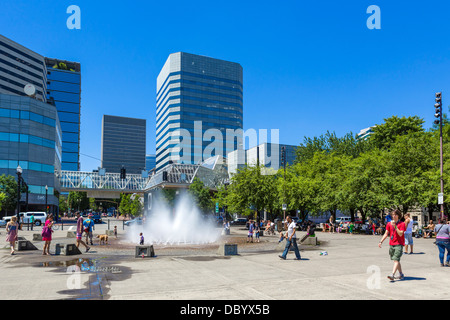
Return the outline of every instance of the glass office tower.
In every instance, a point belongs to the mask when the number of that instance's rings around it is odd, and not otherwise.
[[[156,155],[152,154],[153,155],[146,155],[146,170],[149,171],[150,171],[156,168]]]
[[[126,174],[141,174],[144,169],[145,171],[146,163],[146,120],[108,115],[104,115],[102,122],[102,133],[101,152],[102,168],[106,169],[106,173],[119,173],[123,166],[126,170]]]
[[[58,112],[62,131],[62,170],[76,171],[80,171],[80,137],[81,83],[81,72],[79,63],[55,59],[45,58],[47,69],[47,100],[53,99]]]
[[[61,130],[56,109],[53,105],[28,97],[0,93],[0,174],[10,175],[17,179],[16,170],[19,165],[23,170],[22,176],[29,187],[29,210],[45,211],[46,195],[45,185],[47,188],[47,203],[50,207],[49,212],[54,212],[59,205],[58,194],[60,189],[59,182],[55,175],[55,171],[61,171]],[[25,201],[26,195],[22,194],[21,201]],[[11,213],[11,208],[3,208]]]
[[[220,155],[225,157],[229,152],[236,150],[239,142],[237,137],[226,133],[228,129],[235,133],[243,129],[243,70],[240,64],[182,52],[170,54],[157,79],[156,138],[156,171],[160,170],[170,163],[179,163],[196,164],[211,156]]]

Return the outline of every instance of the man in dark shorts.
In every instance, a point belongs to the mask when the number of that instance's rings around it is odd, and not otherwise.
[[[404,280],[404,275],[401,267],[400,260],[403,253],[403,248],[405,244],[405,237],[404,233],[406,229],[404,222],[400,221],[402,214],[400,210],[396,210],[391,213],[392,217],[391,221],[387,223],[386,227],[386,231],[383,237],[378,245],[380,248],[385,239],[389,236],[390,238],[390,245],[389,254],[391,259],[394,263],[392,274],[387,277],[392,281],[395,279]],[[399,270],[399,277],[395,277],[395,273]]]

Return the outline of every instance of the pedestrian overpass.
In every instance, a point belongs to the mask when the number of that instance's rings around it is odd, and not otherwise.
[[[120,173],[104,173],[94,172],[66,171],[63,170],[56,173],[56,176],[59,181],[61,192],[79,191],[86,192],[88,197],[99,198],[120,198],[120,193],[139,193],[143,194],[146,186],[151,179],[151,177],[146,177],[140,174],[127,174],[125,179],[121,179]]]
[[[149,193],[151,189],[162,188],[188,188],[195,178],[201,179],[205,186],[213,190],[219,185],[225,183],[228,179],[228,173],[226,161],[222,156],[216,156],[207,159],[201,163],[196,165],[192,164],[182,164],[176,163],[170,164],[156,173],[146,176],[139,174],[126,174],[126,178],[122,179],[120,173],[93,172],[65,171],[56,172],[56,177],[59,182],[61,192],[79,191],[86,192],[88,197],[97,198],[115,199],[120,198],[120,193],[131,193],[142,194]]]

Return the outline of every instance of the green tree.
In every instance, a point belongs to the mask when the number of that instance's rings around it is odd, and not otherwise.
[[[64,213],[69,211],[68,201],[68,197],[67,197],[64,195],[60,195],[59,198],[59,212]]]
[[[424,125],[424,120],[416,116],[408,117],[404,117],[400,118],[396,116],[389,117],[391,118],[384,119],[384,123],[380,125],[376,125],[373,129],[373,133],[368,140],[374,145],[372,146],[382,149],[389,149],[399,136],[409,135],[409,133],[420,132],[424,132],[423,123]]]
[[[1,211],[6,199],[6,194],[2,192],[0,192],[0,211]]]
[[[81,192],[71,191],[68,196],[68,200],[67,200],[71,208],[77,211],[78,210],[83,211],[89,209],[90,205],[89,199],[86,192]]]
[[[0,192],[4,194],[5,196],[4,200],[3,201],[3,209],[7,211],[14,211],[17,206],[17,182],[14,176],[8,175],[8,176],[4,174],[0,176]]]
[[[200,210],[205,213],[211,211],[214,205],[209,190],[200,179],[196,178],[195,177],[192,183],[189,187],[189,192],[192,196],[195,202]]]
[[[229,205],[230,212],[238,213],[242,215],[248,215],[266,210],[270,213],[277,211],[281,208],[280,198],[278,196],[277,182],[278,174],[271,174],[266,167],[260,165],[258,166],[246,166],[238,170],[231,178],[231,182],[228,188],[227,202]]]

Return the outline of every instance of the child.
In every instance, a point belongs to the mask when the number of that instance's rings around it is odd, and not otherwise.
[[[114,233],[116,240],[117,238],[117,226],[114,226]]]
[[[259,243],[260,241],[260,226],[261,225],[257,224],[255,229],[255,233],[256,239],[255,241]]]
[[[140,245],[144,245],[144,238],[143,233],[140,233]]]

